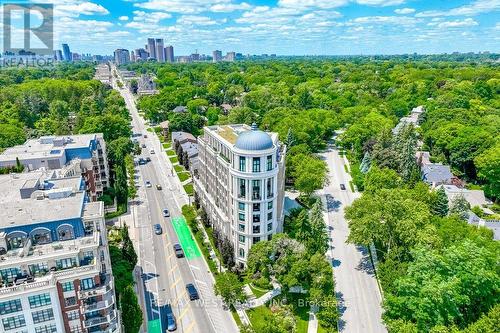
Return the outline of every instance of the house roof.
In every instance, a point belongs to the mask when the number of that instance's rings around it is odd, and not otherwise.
[[[187,111],[187,107],[185,106],[178,106],[174,108],[173,111],[173,112],[178,113],[183,113]]]
[[[193,143],[197,142],[196,138],[190,133],[184,132],[172,132],[171,135],[172,141],[179,141],[181,144],[185,142],[193,142]]]
[[[460,195],[464,196],[465,200],[467,200],[472,207],[485,205],[490,203],[486,199],[483,190],[471,190],[457,187],[456,185],[441,185],[436,188],[443,187],[448,198],[450,202],[455,198]]]
[[[450,167],[447,165],[437,164],[433,163],[429,163],[422,166],[422,180],[427,183],[432,185],[433,184],[445,184],[450,182],[453,177]]]

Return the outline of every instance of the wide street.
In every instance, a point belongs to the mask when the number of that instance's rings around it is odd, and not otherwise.
[[[136,181],[138,188],[138,196],[131,208],[138,241],[136,245],[138,249],[139,265],[142,269],[143,295],[139,298],[147,315],[148,325],[143,325],[149,333],[166,332],[166,314],[170,307],[177,318],[177,332],[238,332],[237,327],[229,311],[223,309],[221,300],[213,292],[213,278],[203,257],[186,232],[186,225],[182,219],[181,208],[189,200],[167,157],[158,138],[152,133],[147,131],[145,122],[138,114],[133,95],[125,88],[120,90],[114,82],[114,88],[118,90],[123,97],[132,116],[132,131],[137,134],[136,139],[147,147],[142,150],[141,157],[151,157],[151,162],[137,166]],[[190,301],[185,288],[187,283],[194,283],[200,295],[200,301]],[[173,246],[176,242],[182,245],[187,257],[179,259],[175,256]],[[153,230],[154,224],[160,224],[163,231],[161,235],[156,235]],[[170,217],[163,217],[163,211],[166,207],[170,212]],[[151,187],[145,187],[146,180],[152,183]],[[156,188],[157,184],[161,186],[161,191]]]
[[[339,332],[354,333],[382,333],[387,331],[382,322],[381,296],[368,251],[365,247],[346,243],[349,232],[348,224],[344,217],[344,209],[348,206],[358,197],[359,193],[353,193],[350,188],[349,182],[351,178],[344,168],[345,160],[331,144],[325,153],[320,154],[327,163],[329,171],[329,183],[320,193],[326,210],[325,217],[329,232],[329,249],[327,255],[331,260],[336,284],[335,289],[340,311]],[[340,184],[345,185],[345,190],[341,189]]]

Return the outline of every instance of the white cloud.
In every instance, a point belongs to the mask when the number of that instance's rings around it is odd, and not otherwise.
[[[350,23],[365,24],[377,24],[384,25],[382,24],[403,25],[415,25],[419,20],[412,17],[400,16],[367,16],[365,17],[359,17],[354,19],[350,21]]]
[[[127,16],[120,16],[118,19],[121,21],[128,21],[129,19],[129,17]]]
[[[215,25],[219,23],[217,21],[205,16],[187,15],[182,15],[177,21],[178,24],[185,25],[201,25],[205,26],[210,25]],[[219,22],[224,24],[224,21]]]
[[[356,0],[357,3],[362,5],[373,6],[393,6],[402,4],[406,1],[404,0]]]
[[[421,12],[416,14],[417,17],[424,17],[447,16],[474,16],[482,13],[486,13],[500,10],[500,0],[478,0],[470,4],[454,8],[447,11],[443,11],[433,10]]]
[[[278,0],[278,6],[288,8],[304,9],[311,8],[329,9],[339,7],[347,4],[349,2],[346,0]]]
[[[243,2],[239,4],[229,3],[222,3],[216,4],[210,7],[210,11],[215,12],[230,12],[238,10],[247,10],[252,8],[252,6],[245,2]]]
[[[477,26],[478,24],[476,21],[471,18],[466,18],[468,19],[462,20],[446,21],[438,23],[437,26],[439,28],[453,28],[466,27]]]
[[[81,15],[105,15],[109,14],[109,11],[101,5],[90,2],[83,2],[75,4],[73,2],[72,4],[68,3],[57,5],[55,5],[55,12],[56,16],[63,16],[78,17]]]
[[[411,8],[400,8],[393,11],[397,14],[410,14],[415,12],[415,9]]]

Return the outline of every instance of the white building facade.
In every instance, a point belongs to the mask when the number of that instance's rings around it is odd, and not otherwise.
[[[234,254],[236,262],[241,267],[245,265],[251,246],[259,241],[271,239],[272,235],[283,230],[283,215],[286,147],[279,141],[277,133],[269,133],[258,130],[255,125],[251,127],[244,125],[205,126],[203,136],[198,138],[199,150],[199,164],[198,175],[194,182],[196,193],[214,228],[230,240],[234,248]]]

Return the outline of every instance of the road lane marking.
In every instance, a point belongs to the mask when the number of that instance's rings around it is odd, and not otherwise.
[[[185,308],[179,316],[179,320],[181,320],[183,317],[189,310],[190,309],[189,306]]]
[[[190,265],[191,268],[195,269],[200,270],[200,268],[196,266]]]
[[[193,328],[195,324],[195,322],[191,322],[191,323],[185,331],[185,333],[189,333]]]
[[[174,289],[175,287],[181,279],[181,277],[178,277],[180,278],[176,278],[178,279],[172,284],[170,289]]]
[[[197,280],[194,281],[199,284],[207,285],[207,283],[203,281]]]
[[[179,299],[183,298],[186,294],[188,292],[185,290],[181,293],[182,294],[178,296],[175,300],[175,304],[178,304]],[[189,308],[189,303],[188,306]]]
[[[178,268],[178,266],[176,265],[170,269],[169,274],[171,274],[173,270]]]

